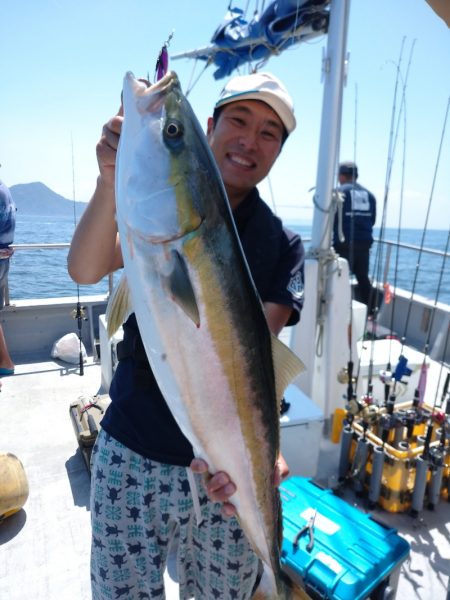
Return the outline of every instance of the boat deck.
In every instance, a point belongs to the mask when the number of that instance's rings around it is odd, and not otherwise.
[[[81,378],[78,373],[78,367],[53,360],[17,364],[15,376],[2,379],[3,386],[0,394],[2,433],[0,450],[15,454],[23,463],[29,481],[30,495],[23,509],[0,524],[0,598],[15,600],[86,600],[90,599],[89,568],[90,524],[89,505],[90,479],[77,443],[69,415],[69,404],[81,397],[88,399],[100,391],[100,366],[89,359]],[[380,510],[373,511],[379,519],[396,528],[411,543],[411,557],[402,565],[397,598],[444,600],[447,596],[450,562],[450,504],[442,501],[434,511],[425,510],[415,522],[408,514],[395,514]],[[319,476],[323,483],[335,485],[332,474],[338,453],[337,446],[324,440],[320,459]],[[167,599],[177,599],[176,586],[168,580]],[[349,502],[361,504],[349,490],[343,490],[343,495]]]
[[[0,450],[15,454],[22,462],[28,478],[30,493],[23,509],[0,524],[0,545],[2,558],[0,562],[0,598],[20,600],[32,597],[36,600],[82,600],[90,598],[89,563],[90,529],[89,499],[90,479],[69,418],[69,404],[81,397],[87,398],[99,392],[100,367],[91,361],[85,365],[84,375],[80,378],[77,366],[52,361],[18,364],[14,377],[4,378],[0,398],[2,409],[2,436]]]

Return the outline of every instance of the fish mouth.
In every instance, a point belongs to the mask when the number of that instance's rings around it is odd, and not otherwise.
[[[184,238],[188,238],[196,234],[202,226],[206,218],[199,216],[195,221],[191,220],[181,224],[181,226],[171,232],[160,233],[160,234],[155,233],[151,234],[143,232],[144,231],[135,230],[137,237],[145,242],[155,245],[163,245],[175,242]]]
[[[173,71],[169,71],[164,77],[152,85],[145,79],[136,79],[134,75],[130,71],[126,74],[125,79],[128,85],[123,87],[125,93],[125,87],[133,91],[131,93],[135,96],[135,100],[137,109],[140,114],[151,113],[158,115],[164,108],[167,98],[173,95],[177,100],[182,97],[181,86],[177,74]]]
[[[184,238],[188,238],[192,236],[202,227],[205,218],[201,218],[198,224],[195,228],[190,227],[184,230],[172,235],[151,236],[150,239],[151,243],[164,245]]]
[[[131,72],[126,73],[126,78],[134,88],[136,95],[145,98],[146,106],[149,112],[160,106],[162,99],[172,92],[179,90],[181,94],[181,86],[177,74],[173,71],[169,71],[165,76],[155,83],[151,84],[145,79],[136,79]],[[149,101],[149,97],[153,97],[154,101],[150,104]]]
[[[162,92],[166,91],[172,87],[180,85],[179,80],[177,75],[174,71],[170,71],[165,75],[158,81],[149,87],[153,91],[158,91],[156,92],[162,91]]]

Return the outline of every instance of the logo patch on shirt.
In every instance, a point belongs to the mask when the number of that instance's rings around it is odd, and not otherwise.
[[[370,205],[369,196],[367,191],[362,190],[350,190],[352,201],[352,211],[361,211],[366,212],[370,211]]]
[[[287,288],[289,292],[293,295],[295,299],[300,300],[303,298],[304,292],[304,286],[303,279],[301,271],[297,271],[294,275],[290,280]]]

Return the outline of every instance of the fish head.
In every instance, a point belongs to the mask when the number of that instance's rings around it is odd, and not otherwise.
[[[135,78],[132,73],[126,73],[123,91],[124,119],[118,152],[116,171],[116,200],[118,217],[126,223],[127,232],[153,244],[159,244],[179,239],[198,230],[204,219],[201,190],[206,191],[211,172],[211,160],[215,164],[211,157],[205,136],[188,102],[184,96],[177,75],[170,71],[166,76],[150,87]]]

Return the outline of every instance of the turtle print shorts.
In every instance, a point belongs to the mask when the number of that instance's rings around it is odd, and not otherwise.
[[[245,600],[251,598],[258,572],[259,560],[250,547],[236,519],[223,517],[221,513],[221,504],[211,502],[207,497],[200,475],[194,475],[200,507],[201,521],[198,525],[186,468],[154,462],[132,451],[101,430],[92,454],[91,509],[92,535],[91,560],[92,600],[190,599],[205,600]],[[164,572],[168,563],[169,571],[175,571],[178,584],[166,591]]]

